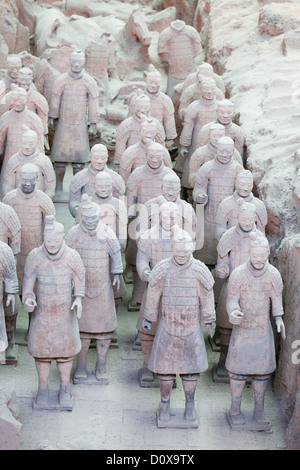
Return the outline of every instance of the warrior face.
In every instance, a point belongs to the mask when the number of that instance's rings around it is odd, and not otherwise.
[[[155,141],[155,137],[156,135],[157,129],[155,125],[150,123],[142,123],[140,130],[141,139],[144,144],[147,144],[151,142]]]
[[[236,182],[236,190],[238,194],[242,197],[246,197],[249,196],[253,188],[253,177],[251,174],[248,176],[243,176],[241,172],[237,177]]]
[[[256,215],[255,211],[249,210],[241,210],[238,216],[238,221],[240,226],[245,232],[249,232],[253,227],[256,219]]]
[[[31,132],[33,133],[29,134],[31,133],[25,134],[23,134],[21,142],[21,148],[22,152],[25,156],[29,156],[33,154],[37,146],[38,141],[36,133]]]
[[[32,83],[33,79],[33,75],[32,70],[26,67],[22,68],[21,67],[18,77],[18,85],[28,91]]]
[[[222,128],[216,129],[212,128],[209,132],[209,139],[211,144],[215,147],[217,146],[217,143],[220,138],[224,136],[225,136],[225,129],[222,125]]]
[[[217,151],[216,156],[218,161],[223,164],[226,164],[230,162],[233,156],[234,150],[234,143],[231,138],[222,137],[224,138],[219,139],[218,143],[217,144]],[[232,143],[227,140],[229,139],[233,142]]]
[[[22,65],[21,59],[18,57],[9,57],[7,61],[7,72],[8,76],[15,80],[18,78],[19,70],[21,69]]]
[[[112,179],[109,174],[103,174],[106,172],[103,172],[95,178],[95,188],[96,194],[100,197],[104,199],[109,197],[112,193],[113,188]]]
[[[146,83],[147,85],[147,91],[151,94],[155,94],[159,91],[161,83],[161,78],[159,75],[149,74],[147,77]]]
[[[79,53],[74,53],[71,55],[70,62],[70,67],[72,72],[75,73],[80,73],[84,67],[85,61],[84,55]]]
[[[21,182],[21,187],[22,191],[26,194],[28,194],[32,193],[35,189],[37,183],[37,179],[38,177],[37,173],[23,172],[21,172],[21,178],[20,176]]]
[[[225,104],[219,104],[218,108],[217,109],[217,118],[220,123],[224,125],[228,125],[232,120],[234,112],[233,105],[229,103],[227,104],[223,103]]]
[[[82,217],[82,222],[85,227],[90,231],[92,231],[96,229],[100,220],[99,213],[91,214],[84,214],[83,212]]]
[[[263,269],[268,259],[269,255],[269,247],[264,245],[260,245],[256,246],[251,246],[250,251],[250,261],[252,265],[255,269],[259,270]]]
[[[102,145],[100,146],[102,147],[93,147],[91,150],[91,164],[93,168],[97,171],[102,171],[105,167],[106,164],[108,160],[108,153],[106,148]]]
[[[176,201],[179,195],[181,186],[180,185],[180,181],[179,183],[170,181],[165,181],[163,182],[162,191],[163,195],[167,201],[174,202]]]
[[[64,237],[64,232],[58,231],[60,230],[52,229],[54,230],[49,230],[45,231],[44,236],[44,243],[47,250],[50,254],[56,254],[59,250],[61,247]]]
[[[165,203],[161,205],[159,217],[160,217],[160,223],[164,230],[169,231],[170,231],[175,224],[176,224],[178,213],[178,209],[176,204],[170,203]]]
[[[216,84],[214,80],[209,78],[204,78],[201,82],[200,86],[201,92],[202,97],[207,100],[211,100],[215,97],[216,89]]]
[[[173,254],[174,258],[178,264],[183,265],[188,262],[192,254],[194,247],[193,248],[193,243],[188,240],[184,239],[182,240],[174,240],[173,245]]]
[[[147,162],[149,166],[153,169],[156,169],[160,167],[163,161],[163,153],[161,149],[156,148],[154,149],[153,149],[147,153]]]
[[[25,108],[27,100],[27,95],[26,91],[22,88],[21,88],[17,91],[13,91],[12,96],[12,106],[15,112],[22,112]],[[23,92],[19,91],[21,90],[23,90]]]

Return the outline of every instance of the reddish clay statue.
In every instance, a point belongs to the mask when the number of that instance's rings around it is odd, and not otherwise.
[[[277,332],[281,332],[283,339],[285,338],[285,328],[282,318],[283,313],[282,298],[282,281],[279,271],[267,261],[270,253],[267,239],[253,234],[250,246],[250,258],[231,273],[228,285],[227,310],[229,317],[229,321],[233,324],[233,328],[226,363],[226,367],[230,375],[231,401],[231,406],[227,416],[233,430],[261,430],[270,431],[270,425],[264,414],[264,399],[269,377],[275,371],[276,363],[273,329],[270,319],[270,304],[271,306],[271,314],[275,321]],[[253,421],[247,423],[241,411],[241,405],[243,390],[245,386],[246,380],[251,380],[254,391],[254,406]]]
[[[138,167],[146,164],[147,160],[147,149],[149,145],[155,141],[157,130],[156,122],[153,118],[149,117],[144,119],[141,123],[140,128],[140,139],[137,143],[130,146],[125,150],[121,157],[120,164],[120,174],[126,184],[131,172]],[[168,152],[164,152],[164,164],[167,166],[172,167],[172,163],[171,158]]]
[[[20,185],[15,189],[6,194],[3,200],[4,203],[10,205],[15,211],[21,223],[21,244],[20,251],[17,255],[17,271],[19,283],[19,289],[22,293],[23,276],[26,259],[31,250],[41,245],[43,241],[43,233],[45,218],[48,215],[55,215],[55,207],[50,197],[42,191],[37,188],[37,182],[39,170],[37,166],[31,163],[27,163],[21,168],[20,181]]]
[[[183,20],[175,19],[177,20],[171,22],[170,26],[165,29],[159,34],[158,45],[158,54],[161,59],[168,64],[168,74],[167,95],[172,98],[174,93],[174,86],[181,82],[186,78],[188,74],[195,71],[195,59],[202,51],[200,36],[196,29],[189,25],[186,25]]]
[[[22,135],[24,131],[24,125],[25,125],[36,132],[38,137],[38,147],[40,151],[44,151],[44,130],[42,122],[39,116],[34,112],[29,110],[26,105],[27,99],[27,94],[26,90],[15,86],[12,93],[12,109],[3,114],[0,119],[0,154],[4,154],[1,171],[1,180],[3,180],[3,176],[7,163],[11,156],[18,152],[19,152]]]
[[[236,189],[234,193],[226,198],[221,202],[216,215],[216,237],[219,241],[224,232],[231,227],[234,226],[237,220],[238,204],[239,199],[249,202],[255,205],[256,211],[256,227],[265,235],[265,227],[267,223],[267,211],[265,205],[261,200],[254,196],[252,192],[253,186],[253,175],[249,170],[245,170],[237,174],[236,181]]]
[[[141,280],[145,282],[146,286],[151,272],[158,262],[172,256],[173,233],[174,235],[173,227],[176,223],[178,216],[178,206],[173,202],[164,201],[159,207],[159,221],[150,228],[141,234],[137,241],[137,253],[136,266],[138,274]],[[138,332],[142,347],[144,362],[143,367],[139,372],[139,377],[141,386],[149,386],[154,384],[155,376],[148,368],[148,363],[153,343],[157,325],[157,322],[152,322],[150,330],[146,331],[143,329],[142,322],[147,294],[147,286],[144,291],[137,326]]]
[[[85,269],[81,258],[77,252],[65,244],[64,237],[64,229],[63,225],[55,221],[53,216],[47,216],[44,231],[44,243],[30,252],[26,261],[25,270],[22,301],[26,311],[31,313],[31,318],[28,339],[28,352],[34,358],[38,376],[38,391],[34,401],[34,407],[42,409],[72,409],[72,397],[69,391],[70,376],[75,355],[79,353],[81,346],[78,324],[82,311],[82,299],[85,294]],[[58,394],[48,389],[48,379],[52,360],[56,361],[59,373],[60,385]]]
[[[4,76],[0,82],[0,103],[5,94],[11,91],[11,86],[12,84],[16,84],[17,82],[19,71],[22,67],[22,63],[21,59],[18,55],[14,54],[10,54],[7,58],[6,65],[6,71]]]
[[[56,188],[59,192],[62,190],[66,164],[72,163],[74,174],[83,168],[89,157],[89,133],[96,134],[96,124],[100,119],[98,104],[99,94],[98,87],[96,81],[88,74],[84,70],[85,57],[82,51],[75,50],[71,55],[70,62],[70,70],[66,73],[61,74],[55,82],[53,86],[49,114],[49,127],[54,127],[54,119],[58,119],[55,131],[51,152],[51,158],[55,164],[56,174]]]
[[[129,236],[128,245],[126,253],[126,258],[127,262],[132,268],[135,277],[136,247],[136,240],[140,234],[139,230],[138,217],[142,207],[148,200],[161,194],[161,188],[163,177],[168,173],[174,171],[170,168],[165,166],[163,162],[163,157],[167,150],[165,147],[158,143],[153,143],[148,147],[147,154],[147,163],[132,172],[127,182],[127,206],[129,222],[128,231],[129,229]],[[134,302],[141,303],[144,287],[137,275],[132,297]]]
[[[16,261],[17,254],[19,253],[21,244],[21,225],[18,217],[13,208],[6,204],[0,202],[0,238],[1,242],[6,243],[11,249]],[[7,307],[7,296],[5,292],[3,294],[3,305],[5,321],[6,332],[8,344],[5,354],[5,360],[6,364],[17,364],[17,354],[15,350],[15,343],[14,336],[19,305],[19,297],[16,296],[14,304],[9,304]],[[2,327],[2,320],[0,320],[0,330]]]
[[[45,147],[49,150],[48,139],[48,118],[49,106],[47,101],[45,97],[37,91],[33,82],[33,74],[32,70],[28,67],[23,67],[19,70],[17,82],[17,86],[25,89],[27,93],[27,100],[26,105],[28,109],[36,113],[40,117],[43,124],[44,132],[44,139]],[[0,115],[12,108],[12,90],[3,97],[0,103]]]
[[[216,149],[218,140],[225,135],[225,128],[222,124],[216,123],[212,123],[209,129],[209,142],[206,144],[196,149],[191,156],[189,161],[188,176],[188,182],[191,188],[194,188],[195,181],[196,175],[201,166],[205,163],[214,159],[216,154]],[[240,153],[235,148],[233,157],[236,161],[242,165],[243,163]]]
[[[140,130],[141,124],[147,117],[151,117],[150,113],[151,107],[150,98],[144,94],[140,94],[134,99],[133,114],[124,120],[123,120],[117,129],[116,134],[116,143],[114,160],[114,164],[117,170],[119,169],[121,159],[123,154],[128,147],[140,141]],[[156,124],[157,130],[154,140],[163,145],[164,145],[166,137],[163,125],[156,119],[152,118]]]
[[[149,70],[146,77],[146,86],[145,95],[149,97],[150,101],[150,115],[159,121],[164,127],[166,138],[166,146],[169,148],[173,143],[177,136],[174,113],[175,113],[174,106],[171,98],[160,90],[161,84],[161,74],[151,63],[149,66]],[[132,115],[134,111],[134,101],[138,95],[132,98],[129,109],[129,115]]]
[[[4,314],[3,301],[5,297],[5,306],[10,308],[14,314],[15,308],[15,298],[18,293],[18,282],[16,272],[16,267],[14,255],[10,247],[4,242],[0,241],[0,270],[1,274],[0,277],[1,281],[0,296],[1,301],[0,304],[0,353],[3,353],[7,348],[11,339],[7,337],[5,317]]]
[[[205,264],[214,266],[217,261],[217,253],[216,224],[216,214],[221,201],[226,197],[232,195],[235,190],[235,182],[237,174],[243,170],[243,167],[233,159],[234,149],[234,142],[230,137],[224,136],[218,140],[216,156],[214,160],[204,163],[199,170],[196,177],[193,193],[193,197],[196,204],[201,204],[205,205],[204,220],[204,245],[197,255]]]
[[[187,232],[179,230],[174,234],[173,249],[173,256],[158,263],[154,268],[149,277],[146,304],[144,315],[144,329],[149,331],[152,323],[159,320],[153,346],[148,364],[148,368],[158,375],[160,386],[161,400],[158,415],[158,426],[171,426],[174,419],[170,409],[170,396],[176,374],[180,375],[186,399],[184,418],[181,422],[186,422],[186,427],[195,426],[196,416],[194,398],[199,374],[207,369],[208,365],[204,339],[199,318],[199,306],[200,308],[200,319],[207,325],[212,335],[212,324],[215,320],[214,300],[213,289],[214,280],[207,267],[201,262],[193,258],[194,243]]]
[[[226,308],[227,289],[229,276],[234,269],[243,263],[249,258],[251,234],[254,232],[261,236],[265,235],[257,229],[255,224],[256,218],[256,208],[254,204],[243,201],[242,198],[237,201],[237,219],[236,224],[226,231],[222,236],[217,246],[218,258],[215,276],[224,280],[218,302],[216,313],[216,324],[217,328],[220,333],[220,356],[218,364],[215,370],[215,381],[227,381],[228,374],[225,368],[225,363],[232,327],[228,320]]]
[[[178,112],[180,119],[184,120],[185,113],[189,105],[195,101],[199,100],[203,100],[203,97],[210,97],[205,99],[211,99],[212,96],[219,101],[219,99],[217,96],[217,89],[215,80],[211,77],[203,77],[198,71],[197,78],[197,82],[193,85],[189,86],[182,94],[180,99],[180,103]]]
[[[18,187],[20,183],[20,175],[22,166],[27,163],[32,163],[38,167],[39,172],[37,182],[37,188],[44,192],[52,199],[54,199],[55,191],[55,176],[52,164],[49,158],[42,152],[38,149],[38,137],[35,131],[28,128],[23,131],[21,139],[19,152],[11,156],[4,171],[3,176],[2,194],[5,195],[10,191]]]
[[[222,124],[225,128],[225,135],[231,137],[235,143],[235,147],[240,154],[244,163],[244,153],[245,137],[243,132],[239,126],[232,121],[234,113],[234,105],[229,99],[225,99],[218,102],[217,111],[217,117],[215,122]],[[209,129],[212,123],[209,123],[202,127],[202,128],[196,139],[196,148],[200,146],[204,145],[209,142]]]
[[[72,216],[75,217],[77,209],[80,203],[82,194],[86,193],[90,196],[94,195],[95,187],[95,178],[98,173],[105,171],[111,175],[113,182],[113,196],[119,198],[125,194],[125,185],[121,176],[113,170],[107,167],[108,155],[107,148],[102,144],[95,144],[91,149],[90,157],[91,161],[88,167],[74,175],[70,183],[69,196],[69,209]]]
[[[82,302],[82,315],[79,321],[79,326],[82,348],[78,355],[77,366],[74,378],[74,383],[86,383],[90,378],[86,367],[87,355],[91,340],[96,339],[97,359],[93,383],[108,384],[108,379],[106,373],[106,357],[114,332],[117,327],[117,321],[111,277],[113,274],[113,284],[119,287],[120,283],[120,276],[123,270],[120,245],[114,231],[100,221],[99,207],[88,195],[83,194],[80,206],[81,222],[70,230],[66,238],[66,243],[80,254],[86,270],[85,296]]]

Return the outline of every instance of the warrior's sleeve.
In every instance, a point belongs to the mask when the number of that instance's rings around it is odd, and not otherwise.
[[[53,201],[55,194],[55,176],[54,172],[53,167],[49,158],[47,157],[46,157],[43,163],[42,172],[43,170],[44,180],[45,192]]]
[[[230,254],[232,247],[233,243],[232,242],[232,237],[233,231],[229,229],[224,233],[218,243],[217,248],[218,257],[217,262],[216,270],[225,267],[226,271],[230,273]],[[235,230],[234,226],[233,229]]]
[[[64,73],[59,76],[55,81],[53,85],[49,109],[49,117],[53,118],[55,119],[59,117],[60,111],[61,96],[64,90],[66,81],[67,73]]]
[[[180,145],[187,147],[191,146],[192,135],[195,124],[195,122],[197,118],[197,104],[198,103],[194,102],[187,107],[184,118],[184,123],[182,131],[180,137]]]
[[[18,281],[17,277],[15,260],[14,255],[11,249],[7,244],[1,251],[1,255],[2,261],[4,265],[4,278],[5,292],[8,294],[17,294],[19,289],[18,288]]]
[[[267,214],[267,210],[265,205],[264,202],[257,198],[255,198],[256,214],[256,224],[258,229],[264,234],[265,234],[265,229],[267,222],[267,218],[268,218]]]
[[[225,198],[220,204],[218,208],[215,220],[216,224],[216,230],[215,234],[217,240],[220,240],[222,236],[226,231],[228,228],[228,216],[229,210],[228,201],[230,197],[229,198]]]
[[[80,256],[76,250],[70,248],[70,252],[68,258],[68,265],[72,270],[73,274],[72,281],[73,279],[74,295],[75,296],[85,297],[85,268],[82,260]]]
[[[65,237],[65,241],[67,245],[71,248],[76,250],[77,242],[78,239],[77,232],[79,225],[75,225],[77,226],[73,226],[66,235]]]
[[[229,278],[228,285],[228,293],[226,301],[226,308],[228,316],[235,310],[240,310],[240,306],[239,302],[240,298],[240,291],[243,280],[243,264],[234,269],[231,274]]]
[[[128,181],[129,176],[131,173],[135,158],[135,152],[133,151],[134,147],[130,145],[123,153],[120,160],[120,175],[125,183]]]
[[[3,195],[7,194],[10,191],[16,188],[16,170],[15,155],[17,155],[18,154],[14,154],[8,161],[3,175],[2,192]]]
[[[114,164],[120,164],[120,161],[123,154],[127,147],[127,144],[129,136],[130,127],[129,125],[131,118],[128,118],[123,121],[122,121],[117,129],[116,134],[116,142],[114,160]]]
[[[80,204],[82,192],[83,182],[84,184],[81,172],[82,174],[81,170],[80,172],[76,173],[71,180],[70,184],[69,193],[69,210],[72,216],[75,218],[76,212]]]
[[[49,106],[47,101],[43,95],[37,92],[35,95],[36,99],[35,100],[35,106],[37,115],[39,116],[43,124],[44,132],[44,134],[48,134],[48,122]]]
[[[38,189],[41,199],[41,204],[40,204],[44,217],[45,217],[48,215],[56,215],[56,210],[53,202],[51,198],[45,193],[39,190]]]
[[[34,248],[28,255],[26,259],[24,270],[24,275],[22,291],[22,302],[24,303],[28,298],[35,299],[34,287],[37,277],[37,268],[39,260],[38,253],[39,248]]]
[[[270,275],[272,287],[271,294],[272,314],[275,318],[277,316],[281,316],[284,314],[283,307],[282,298],[283,284],[281,276],[279,272],[274,266],[270,265],[269,264]]]
[[[168,95],[164,95],[164,106],[163,124],[165,131],[167,141],[168,140],[172,140],[176,138],[177,134],[175,122],[175,118],[174,116],[175,112],[173,103],[171,99]]]
[[[123,272],[123,268],[121,252],[121,247],[119,241],[114,232],[110,227],[106,227],[107,239],[110,248],[109,250],[109,254],[111,261],[111,273],[114,274],[122,274]]]
[[[214,292],[213,291],[214,280],[212,275],[209,270],[205,265],[205,264],[198,260],[195,260],[192,268],[198,281],[198,291],[200,306],[200,320],[205,323],[212,323],[216,321],[215,308]]]
[[[11,206],[7,205],[6,206],[6,222],[8,229],[9,235],[8,237],[9,239],[8,243],[13,252],[14,256],[20,252],[21,240],[21,226],[19,218],[15,211]]]
[[[210,172],[211,168],[211,162],[206,162],[198,171],[196,176],[194,189],[193,190],[193,198],[195,202],[197,201],[197,197],[198,195],[203,193],[207,194],[209,179]]]
[[[197,223],[195,211],[193,207],[188,203],[185,201],[181,201],[183,202],[181,206],[180,205],[180,209],[179,213],[182,215],[183,221],[183,226],[182,228],[190,234],[193,239],[195,239],[196,235]]]
[[[86,73],[85,78],[85,80],[87,89],[88,97],[88,122],[90,123],[94,123],[94,124],[100,121],[99,102],[99,90],[97,84],[97,83],[93,77],[89,76]]]
[[[139,167],[134,170],[129,177],[128,181],[127,182],[127,207],[128,217],[131,217],[136,215],[136,205],[138,197],[138,190],[140,182],[140,169],[143,167]]]
[[[120,244],[121,250],[121,252],[124,252],[127,242],[127,225],[128,219],[127,214],[127,210],[126,206],[124,202],[120,200],[118,200],[117,211],[117,234],[116,234]]]
[[[8,120],[7,118],[8,112],[6,113],[0,117],[0,155],[4,153],[5,147],[5,143],[7,135],[8,125]]]
[[[161,260],[154,268],[149,277],[148,287],[144,314],[144,318],[152,323],[157,321],[159,312],[161,296],[162,296],[164,287],[164,277],[166,273],[169,266],[168,260]]]
[[[142,233],[137,242],[137,248],[138,248],[136,260],[136,268],[139,276],[141,280],[144,280],[144,271],[150,269],[150,262],[149,241],[148,237],[149,231]]]

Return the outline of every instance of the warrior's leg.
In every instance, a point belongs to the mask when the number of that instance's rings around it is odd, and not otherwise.
[[[68,393],[68,388],[70,381],[71,372],[73,363],[73,357],[69,359],[61,361],[57,359],[57,365],[59,373],[60,379],[59,402],[62,405],[69,405],[71,401],[71,396],[69,392]]]
[[[37,370],[38,376],[38,382],[39,382],[37,395],[36,396],[36,403],[39,404],[47,404],[49,396],[48,381],[51,364],[51,360],[47,361],[41,361],[37,359],[35,359],[35,365]]]
[[[175,377],[175,375],[160,375],[159,373],[158,378],[159,378],[160,390],[161,400],[159,408],[160,408],[159,415],[160,420],[162,420],[167,421],[171,419],[170,404],[170,398],[173,385]]]
[[[199,374],[192,374],[190,375],[181,375],[182,383],[185,394],[185,411],[184,416],[187,421],[194,421],[196,417],[195,408],[195,393],[197,385],[197,381],[199,377]]]
[[[112,337],[108,338],[107,337],[104,339],[96,340],[97,357],[96,370],[96,377],[98,380],[102,378],[106,377],[106,359],[107,355],[111,342]]]
[[[252,384],[254,391],[254,397],[255,401],[254,410],[254,419],[255,419],[257,423],[264,424],[268,423],[268,421],[265,416],[264,413],[264,402],[265,394],[268,383],[269,376],[265,376],[265,377],[261,379],[253,378],[252,383]]]
[[[73,176],[80,171],[84,169],[84,163],[72,163],[73,175]]]
[[[77,356],[77,364],[75,374],[75,378],[82,379],[87,378],[87,370],[86,368],[87,356],[91,340],[89,339],[85,339],[81,338],[81,341],[82,347],[78,355]]]
[[[63,182],[65,174],[66,168],[66,163],[57,163],[56,161],[55,165],[56,183],[56,191],[62,191],[63,189]]]
[[[238,422],[241,424],[244,422],[244,418],[242,413],[241,412],[241,408],[242,396],[244,388],[246,383],[246,379],[239,379],[233,378],[230,374],[231,403],[231,407],[229,413],[229,414],[234,422]]]
[[[143,380],[148,381],[152,381],[154,380],[154,376],[153,372],[148,369],[148,364],[153,344],[154,339],[154,335],[149,335],[139,332],[140,336],[143,355],[144,361],[143,365],[142,374]]]

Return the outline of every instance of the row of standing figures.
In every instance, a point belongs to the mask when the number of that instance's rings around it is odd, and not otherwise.
[[[84,69],[84,53],[75,50],[71,55],[69,72],[61,75],[54,84],[49,109],[34,87],[30,71],[19,68],[15,86],[1,97],[0,149],[4,156],[1,171],[1,271],[4,288],[0,327],[1,350],[7,352],[13,340],[19,295],[29,316],[28,350],[35,360],[39,382],[34,407],[72,409],[72,400],[69,385],[73,359],[78,356],[74,383],[107,384],[106,356],[117,326],[116,312],[125,292],[122,253],[133,278],[133,293],[128,308],[139,310],[137,326],[144,358],[140,379],[142,384],[158,381],[161,395],[158,417],[159,426],[172,426],[170,398],[176,375],[181,376],[186,402],[182,423],[192,428],[197,421],[194,401],[198,375],[208,367],[201,321],[208,327],[211,340],[219,342],[220,359],[215,371],[216,377],[225,377],[230,383],[232,402],[227,418],[233,429],[250,428],[241,411],[242,392],[247,380],[252,379],[255,398],[254,420],[251,425],[261,430],[269,430],[269,424],[264,414],[264,399],[267,383],[276,366],[273,331],[270,319],[270,303],[278,332],[284,337],[281,276],[269,262],[269,246],[265,233],[267,218],[265,206],[253,193],[253,175],[245,167],[244,151],[245,139],[240,127],[233,122],[233,103],[225,98],[219,79],[208,64],[201,64],[198,71],[188,76],[187,86],[177,85],[178,103],[160,91],[160,73],[150,65],[146,80],[146,89],[133,97],[129,107],[129,115],[118,127],[113,165],[109,165],[107,148],[101,142],[89,149],[89,133],[94,135],[99,120],[97,86]],[[69,209],[76,223],[65,236],[63,225],[55,220],[54,196],[62,190],[67,163],[72,163],[73,175],[69,189]],[[59,394],[49,393],[48,376],[52,360],[57,362],[60,378]],[[95,370],[91,375],[86,368],[87,353],[92,339],[96,341],[97,359]],[[181,120],[180,151],[174,164],[169,152],[177,136],[176,119]],[[50,160],[44,153],[44,146],[48,147],[47,126],[55,128]],[[29,95],[44,113],[28,109]],[[218,335],[212,332],[215,322]]]

